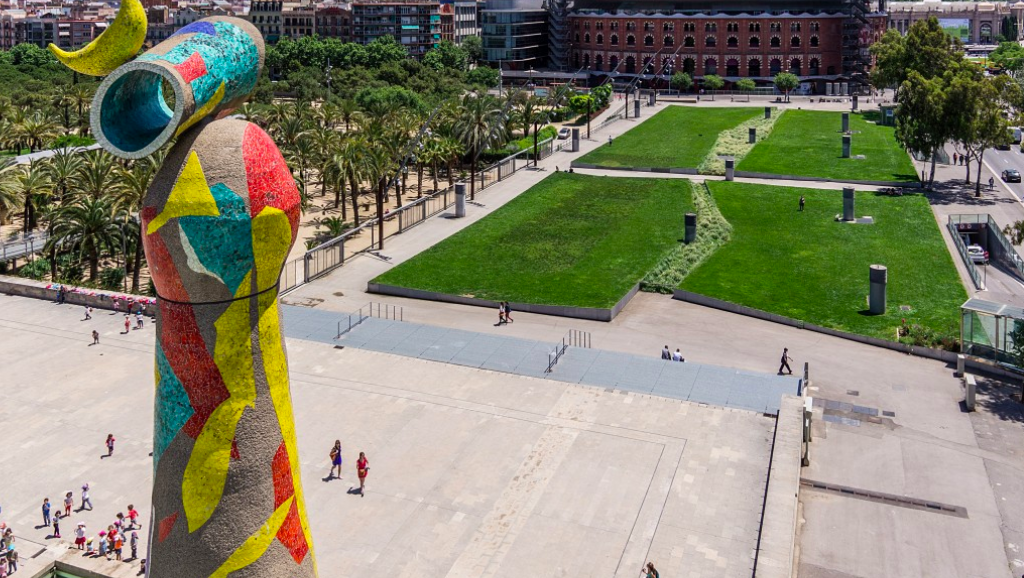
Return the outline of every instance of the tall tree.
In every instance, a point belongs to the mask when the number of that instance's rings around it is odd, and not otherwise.
[[[948,110],[946,96],[946,86],[943,78],[926,78],[916,71],[912,71],[900,89],[901,96],[896,114],[896,138],[904,147],[931,159],[931,169],[928,182],[933,185],[937,151],[942,148],[947,141],[954,137],[953,127],[948,121]]]
[[[975,197],[981,197],[981,169],[986,149],[1010,143],[1010,122],[1004,113],[1009,110],[1015,112],[1021,97],[1020,86],[1006,76],[987,77],[965,68],[957,75],[946,75],[947,120],[952,126],[953,137],[969,160],[976,163]],[[969,184],[971,178],[968,171],[967,179]]]
[[[46,171],[40,162],[36,161],[22,167],[17,172],[11,186],[17,193],[21,200],[21,205],[24,209],[23,220],[23,229],[26,234],[38,226],[38,209],[46,203],[51,190],[51,185]]]
[[[799,78],[794,74],[787,72],[780,72],[774,78],[774,84],[776,88],[784,93],[786,102],[790,102],[790,92],[799,86]]]
[[[891,27],[880,40],[872,45],[871,52],[877,61],[871,72],[871,81],[874,86],[881,89],[891,87],[901,90],[911,73],[915,72],[925,79],[941,76],[952,67],[960,64],[963,60],[962,46],[959,40],[953,38],[943,30],[936,17],[932,16],[927,19],[915,22],[904,36]]]
[[[100,259],[105,254],[115,251],[121,239],[122,231],[120,224],[121,219],[116,218],[110,201],[104,198],[80,197],[61,207],[55,222],[53,234],[53,242],[69,247],[89,262],[89,281],[95,281],[98,276]]]
[[[456,122],[454,127],[455,135],[461,142],[470,157],[470,167],[471,177],[470,196],[471,200],[475,200],[475,183],[476,167],[479,155],[484,150],[499,143],[502,139],[503,125],[502,127],[503,111],[496,104],[492,98],[480,93],[469,93],[462,100],[463,112]]]

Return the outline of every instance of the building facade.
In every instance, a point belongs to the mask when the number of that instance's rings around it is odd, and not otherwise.
[[[590,9],[574,11],[570,17],[571,68],[590,69],[594,74],[617,75],[658,74],[667,77],[674,72],[683,71],[698,79],[711,74],[719,75],[732,82],[744,77],[768,83],[778,72],[789,71],[806,80],[832,79],[851,74],[852,61],[867,56],[867,47],[883,33],[887,22],[884,14],[872,13],[865,16],[866,25],[850,31],[849,13],[820,11],[725,14],[711,10],[692,13],[631,13]]]
[[[441,39],[441,23],[440,6],[437,1],[408,1],[389,1],[355,2],[351,3],[352,17],[352,40],[362,44],[367,44],[378,38],[390,35],[408,50],[409,54],[418,58],[437,45]]]
[[[441,30],[441,38],[460,45],[465,38],[469,36],[479,35],[479,29],[477,21],[477,2],[473,0],[441,0],[439,7]]]
[[[72,50],[80,48],[89,43],[103,32],[107,26],[107,21],[61,19],[53,17],[27,18],[14,22],[14,44],[23,43],[31,43],[43,48],[52,43],[64,50]]]
[[[548,12],[539,0],[487,0],[480,14],[480,33],[485,60],[510,70],[524,70],[546,67],[548,59]]]
[[[948,32],[968,44],[994,44],[1001,40],[1022,40],[1021,32],[1024,28],[1021,21],[1024,16],[1024,2],[1010,3],[975,2],[944,2],[936,0],[928,0],[916,2],[893,2],[888,4],[889,26],[905,34],[914,23],[934,16]]]

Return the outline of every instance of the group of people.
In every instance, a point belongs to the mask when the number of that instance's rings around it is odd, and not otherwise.
[[[137,559],[138,545],[139,514],[132,503],[127,508],[127,514],[118,511],[114,521],[94,537],[87,536],[87,527],[85,522],[78,522],[74,531],[74,543],[77,549],[85,551],[87,555],[102,556],[109,560],[112,555],[117,560],[124,560],[123,553],[126,539],[132,553],[128,561]],[[41,508],[44,527],[52,527],[51,537],[58,539],[63,538],[60,527],[61,521],[71,516],[74,506],[74,493],[67,491],[62,503],[63,508],[58,507],[54,511],[49,498],[44,498]],[[89,493],[90,487],[86,482],[81,489],[80,507],[73,512],[92,511],[93,507]],[[109,447],[112,454],[112,443]]]
[[[670,351],[668,345],[665,345],[661,353],[661,359],[671,361],[684,362],[685,360],[682,356],[680,350],[677,348],[674,353]]]
[[[967,159],[966,155],[954,152],[952,156],[952,165],[958,166],[967,165]]]
[[[508,301],[499,302],[499,321],[497,325],[501,325],[514,322],[511,316],[512,310],[510,305]]]
[[[18,566],[19,555],[15,545],[15,537],[12,528],[8,527],[5,523],[0,522],[0,578],[4,578],[17,570]]]
[[[139,330],[144,329],[144,314],[141,305],[138,310],[134,312],[135,320],[135,325],[134,329]],[[129,304],[129,312],[124,313],[124,330],[121,334],[128,334],[132,330],[131,313]],[[87,321],[92,319],[92,314],[94,310],[92,306],[84,306],[84,317],[83,321]],[[100,342],[100,333],[96,330],[92,330],[91,335],[93,340],[91,345],[98,345]],[[114,301],[115,309],[112,314],[117,314],[119,307],[118,302]]]
[[[331,469],[326,481],[335,478],[342,479],[341,470],[343,461],[342,456],[342,448],[340,440],[336,440],[329,453],[331,464]],[[359,480],[359,488],[358,492],[360,496],[364,496],[365,486],[365,481],[368,474],[369,466],[368,460],[364,452],[360,452],[356,464],[357,472],[357,476]]]

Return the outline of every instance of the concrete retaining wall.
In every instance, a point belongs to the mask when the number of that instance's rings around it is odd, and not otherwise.
[[[647,172],[673,174],[698,175],[697,169],[685,168],[671,168],[649,167],[628,167],[608,166],[572,161],[570,165],[572,168],[576,168],[600,170],[611,170],[633,172]]]
[[[801,447],[803,436],[803,398],[795,396],[783,396],[776,425],[760,531],[754,573],[757,578],[789,578],[793,577],[797,525],[801,466]]]
[[[621,299],[610,309],[533,304],[510,302],[514,316],[515,312],[525,312],[598,321],[611,321],[629,302],[639,290],[639,282]],[[498,309],[498,302],[489,300],[430,291],[400,287],[391,285],[369,282],[367,292],[399,297],[429,300]]]
[[[873,186],[908,187],[919,187],[920,183],[916,181],[884,181],[834,179],[814,177],[776,174],[744,171],[736,170],[735,177],[777,180],[790,180],[814,182],[846,183]]]
[[[72,305],[91,306],[97,309],[113,310],[115,298],[120,302],[121,311],[125,311],[125,299],[131,299],[136,302],[141,299],[148,301],[152,298],[89,289],[75,288],[69,285],[64,285],[73,290],[66,293],[65,302]],[[0,276],[0,293],[4,294],[53,301],[57,301],[58,289],[48,288],[48,283],[18,277]],[[156,305],[152,303],[146,303],[144,307],[144,314],[151,316],[155,315]],[[137,311],[138,305],[133,303],[132,311]]]

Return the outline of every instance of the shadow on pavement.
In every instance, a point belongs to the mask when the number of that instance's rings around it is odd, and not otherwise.
[[[1024,405],[1020,401],[1021,387],[1020,382],[1015,382],[987,377],[977,377],[976,406],[977,410],[986,412],[1002,420],[1020,424],[1024,424]]]
[[[993,196],[984,183],[982,187],[982,197],[978,198],[974,196],[974,186],[965,184],[964,181],[954,180],[955,181],[936,182],[933,188],[924,192],[932,205],[952,205],[975,206],[981,207],[1016,203],[1013,199]]]

